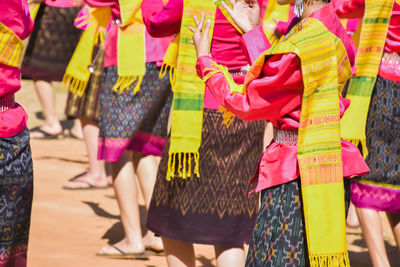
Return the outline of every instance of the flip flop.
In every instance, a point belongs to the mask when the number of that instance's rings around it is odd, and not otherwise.
[[[125,253],[125,252],[114,245],[110,245],[118,252],[120,252],[118,254],[110,253],[104,253],[100,252],[96,253],[96,256],[109,258],[116,259],[129,259],[144,260],[148,260],[149,258],[149,254],[145,251],[141,253]]]
[[[31,139],[48,140],[53,140],[58,139],[63,136],[63,132],[62,132],[58,134],[51,134],[40,129],[40,127],[35,127],[31,129],[30,130],[31,133],[36,132],[40,133],[44,136],[40,137],[34,138]]]
[[[146,251],[149,255],[154,256],[165,256],[165,253],[163,249],[162,250],[158,250],[148,247],[146,247]]]
[[[71,179],[69,182],[75,183],[79,183],[89,185],[86,187],[69,187],[64,185],[62,188],[65,190],[72,190],[70,191],[77,190],[93,190],[106,189],[110,187],[112,185],[100,186],[95,186],[90,183],[86,181],[81,180],[77,180],[84,174],[80,175],[79,175],[76,177]]]

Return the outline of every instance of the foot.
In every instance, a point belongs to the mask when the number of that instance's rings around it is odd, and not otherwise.
[[[87,172],[65,183],[63,186],[64,189],[66,189],[74,190],[83,189],[106,188],[110,185],[106,177],[102,177],[99,175],[95,175],[91,172]]]
[[[164,249],[162,241],[160,237],[155,236],[154,232],[148,231],[146,235],[144,236],[143,241],[145,245],[146,249],[152,250],[154,252],[163,252]]]
[[[83,135],[82,129],[79,123],[78,125],[74,124],[74,126],[70,129],[69,134],[71,137],[81,140],[83,140],[84,136],[83,138]]]
[[[125,237],[124,239],[115,244],[103,246],[98,252],[97,255],[120,255],[122,250],[125,254],[132,254],[130,255],[137,254],[145,254],[146,252],[144,244],[129,244]]]
[[[62,129],[61,125],[57,126],[50,126],[45,124],[39,128],[35,128],[31,130],[30,134],[31,138],[36,139],[47,139],[54,138],[54,139],[58,137],[62,134]]]

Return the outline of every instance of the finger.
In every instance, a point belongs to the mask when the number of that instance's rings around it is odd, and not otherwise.
[[[193,16],[193,19],[196,25],[196,28],[198,26],[199,22],[198,18],[195,16]]]
[[[193,27],[189,26],[188,25],[188,29],[192,32],[194,33],[196,31]]]
[[[237,1],[235,0],[229,0],[229,1],[232,7],[233,6],[235,5]],[[220,2],[224,3],[226,2],[222,1]]]
[[[202,12],[202,16],[201,17],[200,22],[197,26],[196,32],[197,31],[202,32],[202,28],[203,28],[205,16],[205,12]]]
[[[203,34],[203,36],[207,36],[208,38],[209,34],[211,27],[211,21],[209,18],[206,23],[205,28]]]
[[[194,41],[192,40],[189,41],[190,44],[194,44]]]

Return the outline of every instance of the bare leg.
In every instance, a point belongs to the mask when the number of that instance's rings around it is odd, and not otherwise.
[[[355,227],[359,227],[360,224],[358,219],[354,204],[351,201],[350,203],[349,210],[347,220],[346,219],[347,226],[355,228]]]
[[[216,254],[217,264],[218,267],[236,267],[234,266],[240,267],[244,266],[245,262],[245,257],[244,246],[240,247],[220,246],[214,246],[215,254]]]
[[[159,162],[159,157],[154,156],[150,155],[143,155],[139,153],[134,153],[134,164],[141,188],[145,202],[146,208],[148,211],[150,204],[151,200],[156,179]],[[143,239],[146,247],[153,249],[160,252],[163,248],[162,242],[160,237],[156,237],[151,231],[147,231],[147,232]]]
[[[195,267],[195,257],[194,248],[192,243],[187,243],[171,239],[165,238],[163,237],[162,239],[165,250],[167,261],[169,267]]]
[[[356,208],[357,213],[360,223],[363,234],[368,248],[372,263],[374,267],[389,267],[390,265],[384,244],[382,223],[378,212],[374,210],[361,208]]]
[[[105,162],[97,159],[98,142],[99,130],[97,123],[91,120],[82,118],[81,121],[83,128],[83,134],[86,147],[88,154],[89,168],[87,173],[75,179],[64,184],[64,187],[69,189],[80,188],[87,188],[91,185],[97,187],[106,187],[109,183],[106,175],[105,168]]]
[[[388,218],[390,223],[396,240],[397,246],[400,253],[400,214],[388,213],[387,214]]]
[[[119,160],[119,161],[111,163],[111,172],[114,182],[114,188],[120,211],[122,224],[125,234],[124,239],[114,245],[126,253],[140,253],[145,251],[145,247],[142,238],[137,194],[137,190],[132,161],[132,152],[125,151]],[[100,251],[100,253],[112,253],[119,254],[112,246],[105,246]]]
[[[62,127],[57,117],[55,106],[55,96],[53,88],[51,82],[36,80],[38,81],[34,81],[34,86],[42,108],[45,120],[45,124],[40,129],[52,135],[56,135],[62,132]],[[40,138],[44,135],[38,132],[36,133],[34,132],[30,134],[32,138]]]

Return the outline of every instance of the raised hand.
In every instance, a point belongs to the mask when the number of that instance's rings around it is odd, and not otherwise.
[[[221,3],[238,27],[244,31],[245,33],[260,25],[260,7],[257,0],[229,0],[233,8],[231,8],[222,0]]]
[[[206,56],[210,54],[210,39],[209,34],[211,26],[211,21],[208,19],[203,31],[203,27],[205,18],[205,12],[203,12],[200,20],[200,22],[196,16],[193,16],[196,26],[196,30],[192,27],[188,27],[193,33],[193,41],[196,49],[197,57]]]

